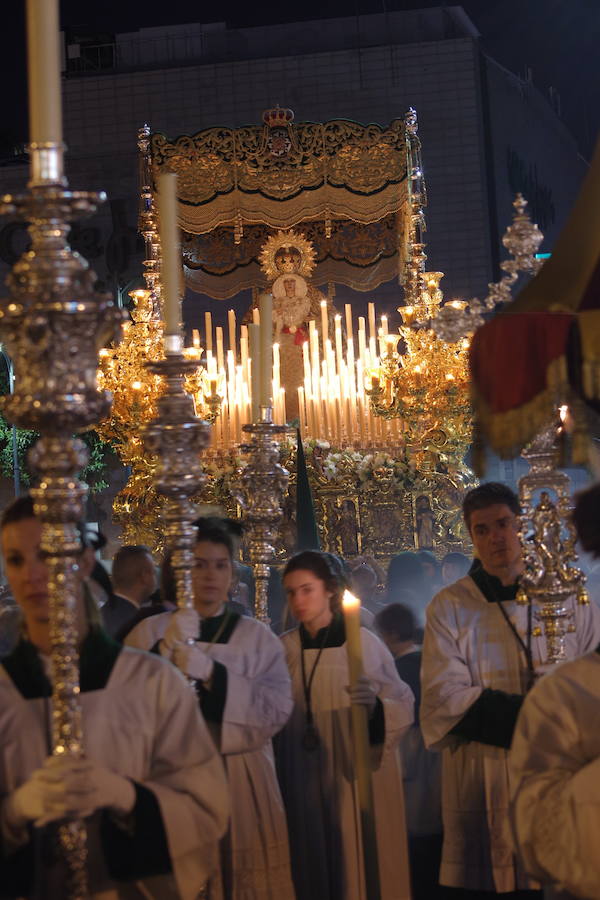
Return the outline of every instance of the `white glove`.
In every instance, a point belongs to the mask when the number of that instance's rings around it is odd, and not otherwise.
[[[32,774],[20,787],[16,789],[7,797],[3,809],[4,820],[11,830],[17,831],[32,822],[37,822],[50,815],[60,818],[65,815],[67,806],[66,797],[60,786],[47,781],[44,769],[37,769]]]
[[[98,809],[108,809],[117,815],[124,816],[130,813],[135,805],[136,795],[133,783],[128,779],[90,760],[73,760],[67,757],[50,757],[45,761],[42,778],[50,785],[61,786],[66,797],[66,818],[86,818],[91,815]],[[51,813],[35,821],[38,826],[65,816]]]
[[[191,678],[203,682],[208,681],[212,676],[214,665],[212,658],[198,646],[179,644],[175,648],[172,655],[172,660],[179,670]]]
[[[12,828],[18,829],[30,822],[40,825],[59,819],[70,817],[83,805],[87,809],[91,800],[91,786],[89,780],[89,772],[90,764],[86,760],[69,757],[62,758],[49,757],[45,762],[43,767],[35,771],[29,779],[9,796],[5,806],[5,819]]]
[[[200,628],[200,619],[198,614],[195,609],[189,608],[178,610],[171,615],[168,626],[163,637],[160,645],[161,655],[171,655],[176,645],[181,643],[185,644],[198,639]]]
[[[377,699],[377,695],[370,681],[366,675],[361,675],[358,679],[355,687],[347,687],[346,689],[350,695],[350,700],[351,704],[356,704],[366,706],[370,717],[374,713]]]

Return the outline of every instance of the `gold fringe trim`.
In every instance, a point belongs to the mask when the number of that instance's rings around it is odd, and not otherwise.
[[[600,312],[596,310],[591,310],[578,313],[579,329],[582,352],[582,384],[584,393],[587,398],[596,400],[600,399]]]
[[[530,401],[519,407],[503,413],[492,412],[486,402],[477,393],[473,393],[473,404],[477,425],[489,446],[502,458],[513,458],[555,417],[559,406],[567,403],[571,393],[567,375],[567,359],[563,356],[551,362],[547,369],[546,378],[547,387]]]

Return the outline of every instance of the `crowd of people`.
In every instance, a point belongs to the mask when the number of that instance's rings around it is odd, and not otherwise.
[[[0,519],[0,539],[8,586],[21,615],[0,638],[0,897],[56,900],[67,896],[58,830],[62,822],[83,817],[87,826],[90,893],[101,900],[141,897],[226,900],[364,900],[367,889],[350,711],[354,704],[364,708],[367,718],[380,900],[478,899],[500,895],[509,900],[549,896],[600,899],[600,861],[597,855],[600,679],[600,609],[573,601],[565,644],[568,663],[550,668],[534,607],[515,600],[524,563],[518,531],[519,499],[504,484],[485,483],[468,493],[462,510],[474,547],[474,560],[452,551],[440,562],[430,553],[402,553],[391,561],[383,589],[373,566],[363,560],[353,567],[333,554],[307,549],[288,559],[281,576],[284,607],[273,629],[251,617],[252,578],[238,558],[239,524],[210,516],[197,521],[193,574],[193,608],[178,609],[169,555],[162,562],[160,578],[148,548],[128,545],[116,552],[110,579],[95,557],[100,539],[82,527],[76,618],[85,753],[78,758],[53,753],[51,637],[46,565],[41,548],[41,526],[29,496],[16,499]],[[348,587],[361,598],[363,675],[351,687],[341,597]],[[574,517],[585,550],[600,556],[599,486],[580,496]]]

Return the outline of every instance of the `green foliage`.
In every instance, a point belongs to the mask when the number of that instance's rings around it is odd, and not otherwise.
[[[79,435],[87,447],[90,455],[89,462],[81,474],[82,479],[87,482],[92,493],[97,493],[109,486],[105,478],[107,466],[106,453],[112,449],[110,445],[102,441],[94,430]],[[1,414],[0,417],[0,473],[6,477],[13,479],[13,442],[12,427]],[[21,484],[30,485],[32,478],[32,473],[27,464],[27,452],[39,436],[35,431],[16,429],[16,440]]]

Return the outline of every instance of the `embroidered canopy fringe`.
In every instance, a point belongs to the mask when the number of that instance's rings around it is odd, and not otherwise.
[[[347,219],[365,224],[372,223],[400,210],[406,202],[407,154],[403,120],[397,119],[386,128],[375,125],[363,125],[347,120],[289,125],[285,153],[274,153],[269,126],[254,126],[237,129],[211,128],[191,136],[181,136],[172,141],[162,134],[154,134],[151,139],[152,169],[155,178],[161,170],[178,174],[179,222],[184,231],[193,234],[207,233],[222,225],[264,223],[273,228],[289,228],[305,220]]]

